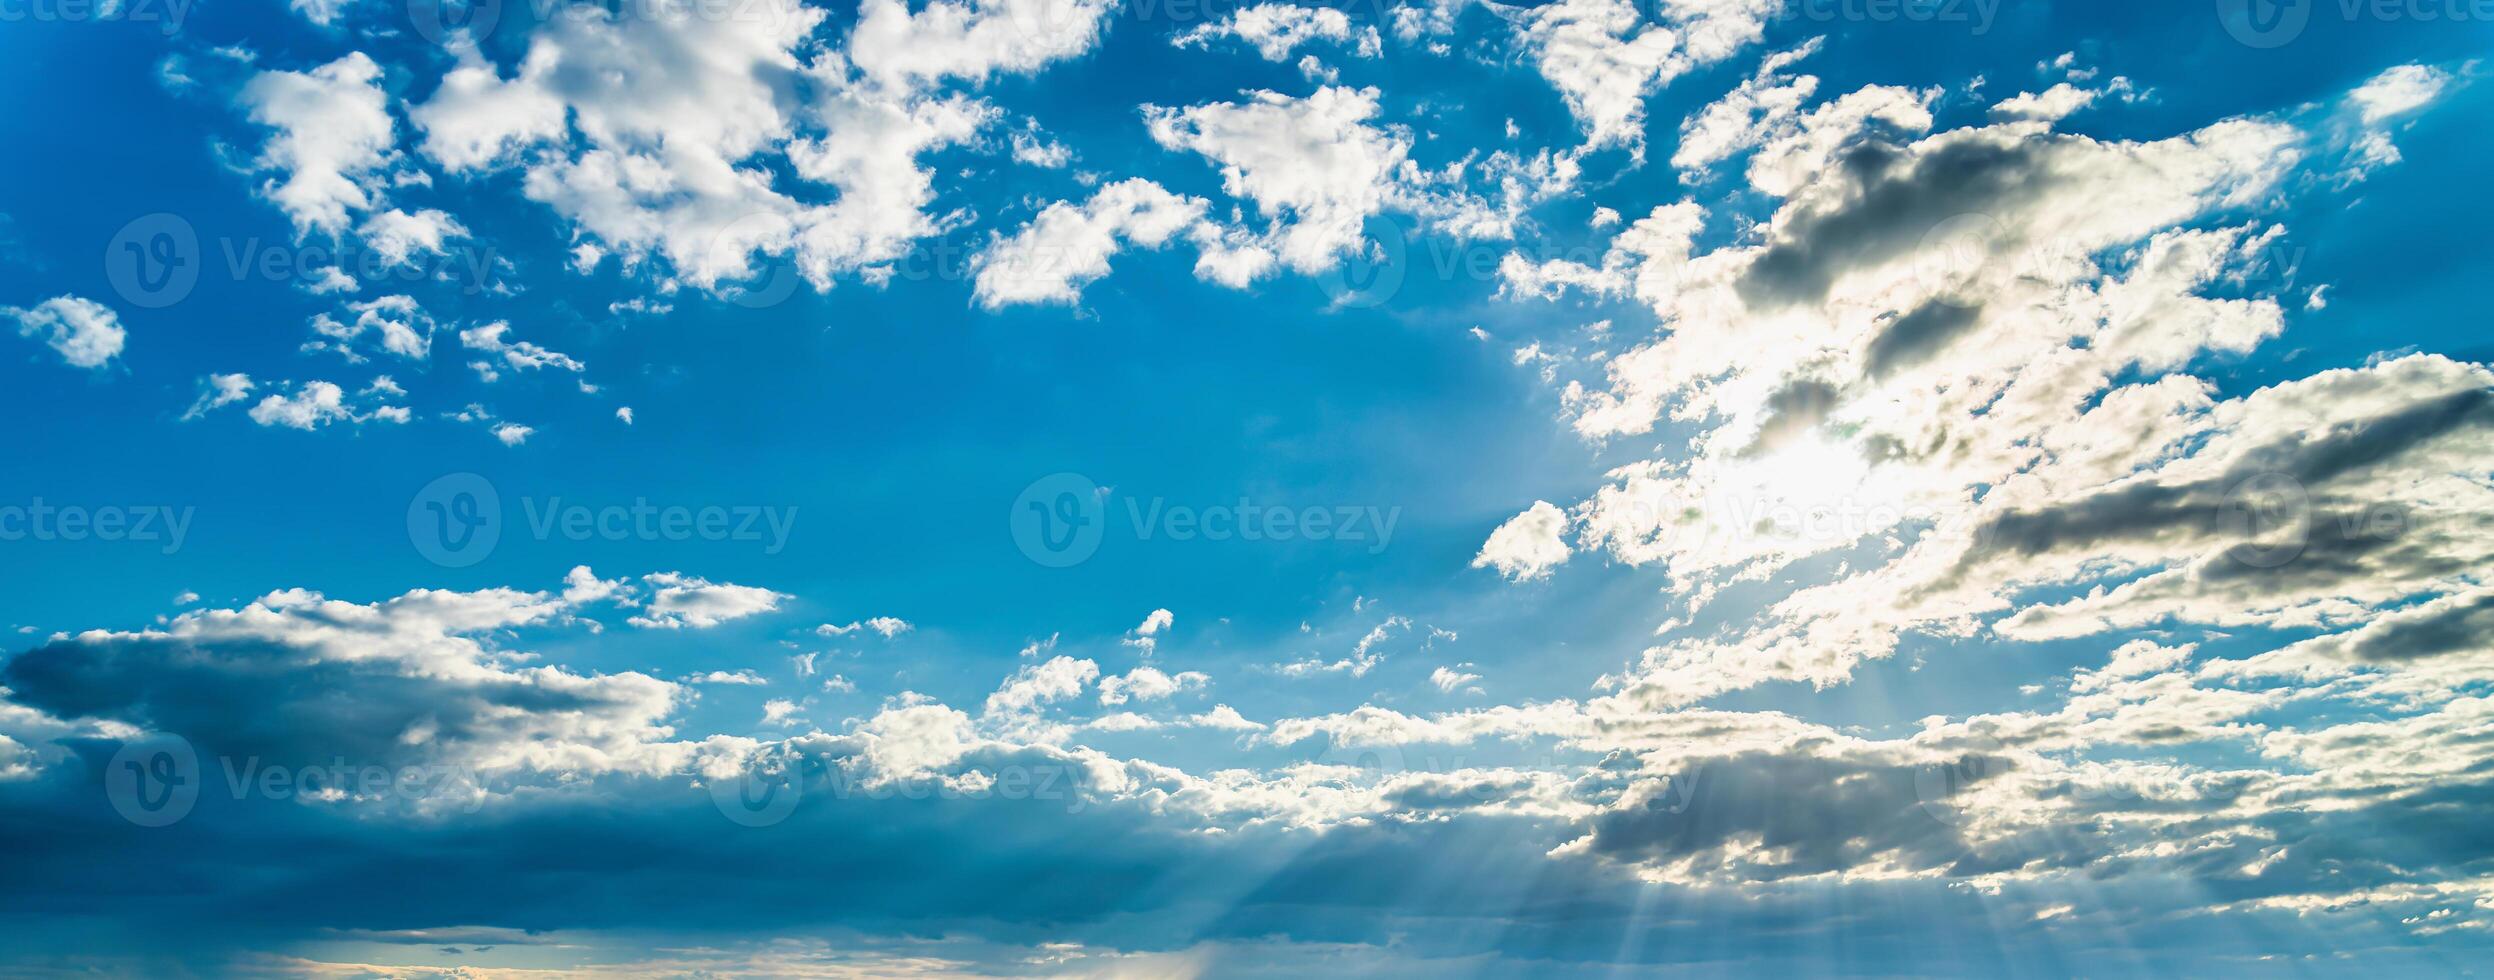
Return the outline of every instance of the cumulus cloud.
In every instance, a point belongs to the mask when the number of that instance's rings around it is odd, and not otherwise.
[[[2356,181],[2375,171],[2401,162],[2403,156],[2392,140],[2391,128],[2418,113],[2440,98],[2455,83],[2451,73],[2439,67],[2411,64],[2388,69],[2348,94],[2343,103],[2353,110],[2355,132],[2350,138],[2350,165],[2343,178]]]
[[[447,212],[427,208],[415,212],[393,209],[372,214],[357,229],[358,235],[387,268],[406,265],[420,255],[446,255],[448,243],[468,236],[468,230]]]
[[[126,333],[114,311],[94,301],[70,295],[64,295],[44,301],[31,309],[0,305],[0,319],[13,320],[19,336],[38,339],[56,352],[71,366],[86,368],[101,368],[120,355],[125,345]]]
[[[1387,207],[1397,171],[1411,150],[1409,135],[1370,124],[1378,112],[1379,90],[1325,86],[1302,98],[1266,91],[1253,92],[1248,101],[1175,108],[1146,106],[1146,120],[1153,139],[1166,148],[1197,152],[1220,166],[1226,193],[1253,202],[1267,221],[1266,234],[1281,262],[1297,271],[1311,274],[1327,269],[1362,241],[1362,221]]]
[[[299,589],[274,592],[238,609],[189,610],[160,628],[132,632],[90,631],[20,654],[0,667],[13,701],[58,717],[111,719],[183,735],[209,754],[258,755],[267,765],[318,765],[340,756],[387,767],[455,762],[474,774],[568,771],[664,771],[689,759],[687,746],[667,747],[663,717],[680,697],[675,685],[639,673],[585,674],[515,662],[492,638],[502,630],[551,622],[568,607],[552,593],[493,589],[470,593],[417,590],[387,601],[358,604]],[[474,782],[412,805],[457,806],[485,788]]]
[[[913,624],[896,617],[883,616],[860,621],[854,621],[845,625],[825,624],[818,626],[815,631],[818,636],[833,637],[843,636],[863,630],[871,631],[888,639],[914,629]]]
[[[583,363],[563,353],[547,349],[530,341],[509,339],[510,327],[506,321],[497,321],[461,330],[459,336],[462,347],[498,357],[500,367],[528,371],[552,368],[573,373],[581,373],[587,369]],[[490,362],[480,362],[479,374],[487,381],[495,380],[498,368]]]
[[[1469,693],[1480,693],[1480,688],[1471,686],[1481,679],[1481,675],[1445,666],[1440,666],[1433,669],[1429,679],[1430,683],[1443,693],[1452,693],[1460,689],[1468,689]],[[1467,667],[1472,665],[1465,664],[1458,666]]]
[[[1696,67],[1723,60],[1762,37],[1765,19],[1776,7],[1772,0],[1669,0],[1656,6],[1654,20],[1626,0],[1566,0],[1533,8],[1517,15],[1519,35],[1545,79],[1558,90],[1587,131],[1587,147],[1624,146],[1643,156],[1644,99],[1659,88]]]
[[[1566,562],[1570,552],[1563,538],[1569,524],[1565,512],[1545,501],[1536,501],[1533,506],[1495,529],[1472,563],[1473,567],[1493,567],[1512,581],[1544,577],[1555,567]]]
[[[249,418],[260,425],[310,430],[338,421],[353,421],[358,417],[345,403],[343,390],[333,382],[315,380],[303,383],[292,395],[270,394],[248,411]]]
[[[734,620],[776,610],[781,602],[791,597],[763,588],[714,582],[676,572],[663,572],[643,576],[642,582],[653,591],[640,613],[627,621],[638,627],[664,629],[706,629]]]
[[[1073,303],[1083,286],[1109,273],[1109,259],[1126,243],[1157,248],[1179,232],[1201,224],[1208,202],[1170,193],[1153,182],[1137,178],[1105,185],[1079,206],[1063,202],[1051,204],[1012,237],[999,236],[978,256],[974,297],[989,309],[1024,303]]]
[[[910,5],[892,0],[867,2],[843,42],[812,52],[825,13],[791,0],[770,0],[741,17],[708,17],[676,4],[549,20],[530,40],[528,52],[508,78],[467,47],[433,98],[409,109],[427,157],[458,173],[522,169],[526,195],[555,209],[591,244],[586,267],[612,254],[631,267],[661,257],[677,277],[699,287],[733,292],[773,257],[785,257],[819,290],[848,275],[879,275],[921,238],[937,233],[935,174],[918,160],[929,151],[970,140],[995,120],[997,110],[980,100],[939,91],[949,83],[979,84],[995,74],[1030,71],[1095,44],[1106,5],[1088,0],[984,0]],[[775,165],[833,193],[821,201],[810,187],[772,178]]]
[[[1356,53],[1361,57],[1378,57],[1382,52],[1382,39],[1373,25],[1355,28],[1347,15],[1339,9],[1267,2],[1240,7],[1223,16],[1172,38],[1171,43],[1180,47],[1206,47],[1218,40],[1235,39],[1250,44],[1265,61],[1285,62],[1295,48],[1321,40],[1339,44],[1352,44],[1356,37]]]
[[[2090,105],[2101,93],[2097,91],[2079,88],[2064,81],[2040,93],[2024,92],[1995,104],[1991,111],[1994,118],[2010,120],[2058,121]]]
[[[183,421],[193,421],[211,411],[246,399],[255,387],[255,383],[246,375],[241,373],[213,374],[203,377],[200,382],[201,394],[181,417]]]
[[[263,70],[251,78],[237,98],[253,122],[272,130],[255,161],[259,168],[278,173],[263,187],[263,195],[289,215],[299,234],[316,231],[335,236],[346,230],[352,214],[374,207],[380,175],[394,157],[395,136],[378,64],[361,52],[354,52],[306,72]]]
[[[437,327],[436,321],[409,295],[388,295],[366,301],[345,303],[346,320],[327,313],[316,314],[311,323],[315,338],[306,344],[306,350],[324,350],[337,353],[351,363],[360,363],[367,359],[361,344],[368,337],[377,337],[382,351],[408,360],[423,361],[430,357],[432,336]]]
[[[1209,683],[1210,678],[1201,672],[1187,671],[1171,674],[1145,665],[1122,675],[1103,676],[1099,682],[1099,702],[1104,705],[1117,705],[1133,701],[1149,701],[1166,699],[1182,691],[1200,689]]]

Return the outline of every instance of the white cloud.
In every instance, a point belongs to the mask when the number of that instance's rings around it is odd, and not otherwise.
[[[118,356],[125,347],[126,333],[115,312],[99,303],[71,295],[63,295],[42,302],[31,309],[0,305],[0,317],[14,321],[20,336],[39,339],[62,356],[65,362],[75,367],[100,368]]]
[[[451,216],[441,210],[425,209],[411,213],[403,210],[393,209],[372,214],[357,229],[360,239],[391,268],[406,265],[419,254],[436,256],[446,254],[447,243],[468,236],[468,230]]]
[[[1323,7],[1308,7],[1287,3],[1261,2],[1234,9],[1224,16],[1172,38],[1171,44],[1181,47],[1206,47],[1220,39],[1236,39],[1251,44],[1265,61],[1284,62],[1296,47],[1321,40],[1347,45],[1357,38],[1356,52],[1361,58],[1378,57],[1383,44],[1374,26],[1354,27],[1344,11]]]
[[[536,773],[574,778],[616,771],[653,775],[679,770],[693,759],[696,743],[673,742],[666,721],[682,691],[668,682],[639,673],[583,674],[552,666],[525,665],[532,655],[498,646],[515,629],[557,623],[568,606],[549,593],[502,589],[463,592],[423,589],[371,604],[330,599],[315,591],[288,589],[267,594],[241,609],[193,609],[159,628],[132,632],[94,630],[21,656],[84,665],[11,678],[14,704],[75,704],[87,715],[131,721],[186,736],[206,755],[230,751],[253,753],[271,765],[320,765],[344,752],[368,765],[440,765],[463,775],[417,798],[392,801],[422,811],[471,809],[491,792],[485,783]]]
[[[1991,111],[1994,118],[2008,120],[2058,121],[2092,104],[2101,93],[2094,90],[2082,89],[2065,82],[2055,85],[2041,93],[2022,92],[1993,106]]]
[[[1104,185],[1080,206],[1061,202],[1050,205],[1012,237],[998,236],[976,259],[975,297],[989,310],[1022,303],[1074,303],[1083,286],[1109,273],[1109,258],[1121,248],[1121,240],[1157,248],[1181,230],[1200,223],[1207,205],[1203,200],[1172,194],[1155,183],[1137,178]]]
[[[308,72],[262,71],[251,78],[238,98],[253,122],[274,129],[255,162],[258,168],[280,172],[262,189],[265,196],[289,215],[299,235],[316,230],[334,236],[348,228],[350,213],[372,209],[380,171],[393,160],[394,133],[378,64],[361,52],[354,52]]]
[[[734,671],[712,671],[688,675],[681,679],[680,683],[700,685],[764,686],[770,682],[750,669],[741,669]]]
[[[685,628],[706,629],[730,621],[776,610],[781,602],[791,597],[763,588],[712,582],[696,577],[673,572],[647,574],[642,581],[654,590],[641,614],[629,618],[629,624],[646,628],[679,629]]]
[[[1116,6],[1107,0],[933,0],[914,10],[902,0],[862,0],[857,25],[846,47],[847,57],[863,75],[889,90],[909,90],[951,78],[980,83],[996,72],[1025,72],[1089,51],[1101,37],[1103,20]]]
[[[309,430],[337,421],[354,421],[356,414],[345,405],[343,390],[334,383],[316,380],[302,384],[293,395],[271,394],[248,411],[249,418],[260,425]]]
[[[502,320],[462,330],[459,336],[463,348],[500,355],[502,364],[510,368],[521,370],[536,370],[549,367],[574,373],[585,372],[586,365],[568,355],[544,348],[532,342],[508,340],[510,325]],[[494,377],[488,376],[484,380],[491,381]]]
[[[1655,9],[1659,22],[1650,22],[1637,5],[1624,0],[1564,0],[1517,14],[1520,36],[1542,74],[1560,93],[1588,132],[1587,148],[1626,146],[1642,157],[1645,96],[1693,68],[1724,59],[1762,37],[1764,18],[1777,7],[1773,0],[1666,0]]]
[[[1472,563],[1473,567],[1494,567],[1505,578],[1519,581],[1544,577],[1555,567],[1566,562],[1570,553],[1564,537],[1569,522],[1565,513],[1547,501],[1536,501],[1533,506],[1496,528]]]
[[[2462,586],[2445,572],[2482,561],[2477,545],[2443,525],[2380,533],[2383,513],[2494,514],[2486,493],[2446,477],[2481,422],[2469,403],[2494,382],[2482,370],[2432,358],[2394,359],[2221,400],[2212,385],[2180,372],[2203,355],[2249,352],[2285,327],[2278,298],[2202,295],[2261,273],[2284,229],[2223,217],[2275,195],[2316,139],[2274,119],[2231,119],[2165,140],[2107,141],[2055,134],[2042,118],[1906,138],[1924,126],[1923,93],[1867,90],[1766,123],[1751,186],[1786,201],[1747,242],[1701,252],[1688,246],[1705,215],[1628,246],[1633,228],[1599,266],[1518,270],[1542,281],[1571,277],[1648,303],[1664,327],[1656,340],[1610,356],[1599,382],[1566,390],[1578,430],[1590,439],[1648,432],[1664,418],[1694,423],[1685,453],[1620,466],[1578,512],[1579,546],[1667,570],[1680,622],[1735,583],[1772,581],[1799,558],[1861,548],[1828,582],[1792,590],[1727,638],[1671,638],[1608,683],[1643,705],[1679,705],[1772,680],[1841,683],[1861,658],[1887,656],[1907,629],[1958,636],[1986,629],[2009,641],[2069,638],[2174,624],[2340,627],[2379,616],[2387,604],[2448,594]],[[1564,554],[1567,511],[1536,506],[1507,547],[1485,546],[1481,562],[1518,576]],[[2298,501],[2307,520],[2272,528],[2211,519],[2275,497]],[[2338,439],[2362,439],[2369,463],[2351,470],[2316,470]],[[2293,555],[2258,575],[2243,560]]]
[[[2402,162],[2403,155],[2390,137],[2393,124],[2424,109],[2443,95],[2454,81],[2450,73],[2440,68],[2413,64],[2395,67],[2378,75],[2346,96],[2345,104],[2355,110],[2355,131],[2349,138],[2350,166],[2341,179],[2353,183],[2378,170]]]
[[[1168,609],[1155,609],[1121,641],[1126,645],[1138,648],[1146,658],[1156,652],[1159,635],[1167,631],[1174,623],[1174,614]]]
[[[1166,699],[1182,691],[1200,689],[1209,684],[1209,676],[1199,672],[1185,671],[1173,675],[1149,666],[1136,668],[1122,676],[1110,675],[1099,680],[1099,702],[1104,705],[1116,705],[1134,701],[1146,701]]]
[[[883,616],[844,625],[824,624],[816,627],[816,635],[828,637],[842,636],[862,630],[872,631],[888,639],[915,629],[912,624],[896,617]]]
[[[346,358],[349,363],[358,363],[365,359],[355,345],[369,334],[378,336],[383,351],[410,360],[422,361],[430,356],[432,335],[437,325],[411,296],[389,295],[367,301],[346,303],[344,309],[353,316],[351,320],[343,321],[326,313],[316,314],[310,325],[319,338],[307,344],[305,349],[333,351]]]
[[[1441,692],[1450,693],[1469,687],[1470,693],[1479,693],[1479,688],[1469,686],[1482,679],[1480,675],[1444,666],[1440,666],[1433,669],[1429,679],[1431,684],[1438,688]],[[1468,663],[1458,667],[1470,667]]]
[[[1226,193],[1252,201],[1267,221],[1266,234],[1282,262],[1303,273],[1322,272],[1361,243],[1363,220],[1385,208],[1395,193],[1395,173],[1410,153],[1410,136],[1369,125],[1378,112],[1378,90],[1326,86],[1301,99],[1267,91],[1251,92],[1249,102],[1203,104],[1182,109],[1151,106],[1144,110],[1152,137],[1164,147],[1194,151],[1220,165]]]
[[[2394,67],[2374,77],[2348,95],[2348,101],[2357,109],[2361,122],[2368,126],[2378,126],[2393,119],[2411,114],[2430,104],[2447,90],[2453,79],[2448,71],[2432,66],[2411,64]]]
[[[1017,162],[1045,169],[1060,169],[1069,165],[1073,158],[1073,152],[1063,144],[1050,139],[1040,132],[1035,121],[1026,128],[1009,133],[1010,156]]]
[[[565,17],[539,28],[515,74],[507,80],[468,50],[433,99],[410,110],[427,156],[455,171],[524,167],[526,194],[552,207],[593,242],[590,259],[617,254],[629,268],[662,256],[682,282],[731,292],[760,272],[757,257],[787,256],[818,290],[849,274],[882,277],[916,240],[936,233],[934,172],[917,161],[927,151],[973,139],[998,113],[984,102],[934,91],[948,79],[979,83],[995,73],[1028,71],[1090,49],[1108,6],[1095,0],[939,0],[914,10],[897,0],[867,0],[845,42],[802,59],[825,13],[792,0],[767,0],[738,17],[704,17],[679,4],[633,8],[631,15]],[[775,181],[770,165],[781,158],[801,182]],[[815,186],[832,190],[828,204],[805,200]]]
[[[208,412],[245,399],[255,386],[247,375],[239,373],[209,375],[201,379],[201,395],[181,417],[184,422],[202,417]]]
[[[1043,705],[1076,697],[1099,673],[1096,662],[1057,655],[1042,663],[1025,665],[985,700],[984,716],[1013,730],[1027,732],[1042,730],[1035,718]]]
[[[1364,634],[1347,656],[1331,661],[1320,658],[1312,658],[1281,664],[1273,668],[1281,676],[1300,679],[1329,674],[1341,674],[1355,678],[1364,677],[1384,661],[1386,655],[1376,648],[1394,632],[1409,630],[1413,624],[1407,616],[1390,616]]]

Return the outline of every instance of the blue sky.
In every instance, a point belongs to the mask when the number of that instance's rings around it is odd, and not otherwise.
[[[0,824],[1,972],[238,975],[1640,975],[1782,969],[1874,974],[2463,971],[2494,923],[2494,843],[2485,835],[2494,382],[2480,321],[2488,25],[2464,4],[1620,1],[1311,4],[1086,0],[498,2],[0,3],[0,235],[0,410],[14,418],[0,493]]]

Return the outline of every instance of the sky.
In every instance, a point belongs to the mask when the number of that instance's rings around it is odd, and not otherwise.
[[[0,974],[162,976],[1415,976],[2468,974],[2494,946],[2494,378],[2484,318],[2489,8],[2437,0],[2081,3],[2034,0],[1339,0],[0,0],[0,472]]]

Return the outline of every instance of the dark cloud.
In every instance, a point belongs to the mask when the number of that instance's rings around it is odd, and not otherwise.
[[[1943,223],[1968,215],[2009,215],[2045,198],[2057,181],[2048,165],[2051,148],[2071,137],[2047,135],[2009,142],[1986,138],[1949,139],[1915,155],[1883,142],[1856,147],[1840,158],[1840,168],[1859,190],[1828,203],[1799,203],[1766,249],[1743,274],[1736,287],[1743,300],[1760,309],[1823,302],[1835,281],[1850,269],[1881,264],[1913,253]]]
[[[1922,363],[1944,351],[1959,338],[1972,330],[1981,320],[1982,310],[1980,306],[1935,299],[1892,319],[1865,350],[1865,376],[1877,380]]]

